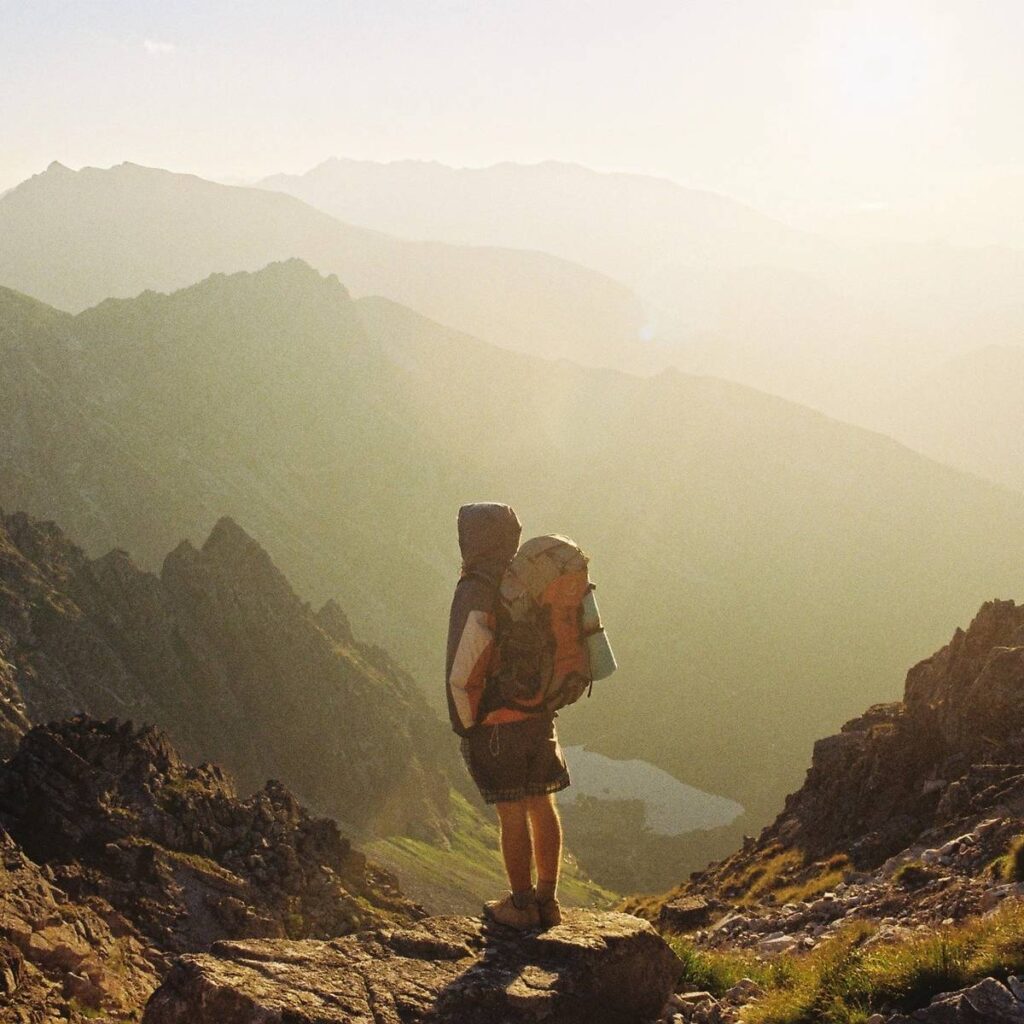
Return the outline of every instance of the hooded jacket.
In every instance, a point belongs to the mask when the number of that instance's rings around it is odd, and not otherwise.
[[[494,655],[494,605],[501,578],[516,552],[521,534],[521,525],[514,510],[507,505],[495,503],[476,503],[461,506],[458,516],[458,534],[463,563],[461,575],[454,594],[450,613],[446,665],[447,698],[452,728],[463,737],[477,724],[481,700]],[[526,716],[508,709],[500,709],[487,716],[486,722],[516,720]]]

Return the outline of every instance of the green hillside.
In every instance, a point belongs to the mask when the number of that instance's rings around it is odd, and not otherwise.
[[[420,838],[405,836],[394,836],[364,844],[364,848],[370,857],[394,871],[401,880],[403,891],[439,913],[474,913],[477,909],[470,898],[475,894],[480,901],[508,886],[499,851],[496,827],[482,819],[480,814],[460,794],[452,793],[451,842],[444,848]],[[571,906],[607,907],[616,899],[615,894],[590,880],[580,870],[569,850],[565,859],[560,887],[560,900]]]

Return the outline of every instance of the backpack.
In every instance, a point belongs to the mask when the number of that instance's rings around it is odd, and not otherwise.
[[[588,557],[570,538],[554,535],[534,538],[522,544],[502,578],[495,603],[495,663],[485,688],[484,713],[500,706],[533,713],[552,713],[577,701],[584,692],[589,692],[595,679],[603,678],[615,671],[615,660],[603,631],[588,572]]]

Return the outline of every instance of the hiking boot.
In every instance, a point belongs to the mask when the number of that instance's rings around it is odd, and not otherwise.
[[[525,908],[518,908],[513,901],[512,893],[508,892],[502,899],[487,902],[484,906],[484,915],[493,922],[524,931],[538,928],[540,924],[540,914],[536,903],[532,898]]]
[[[538,901],[537,905],[541,926],[545,929],[557,926],[561,923],[562,919],[560,905],[557,898],[553,897],[542,902]]]

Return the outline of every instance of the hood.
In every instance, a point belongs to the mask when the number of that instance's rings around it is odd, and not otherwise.
[[[460,508],[458,516],[458,533],[464,571],[483,572],[497,580],[504,572],[517,550],[521,533],[521,524],[515,512],[510,506],[498,503],[485,502],[464,505]]]

